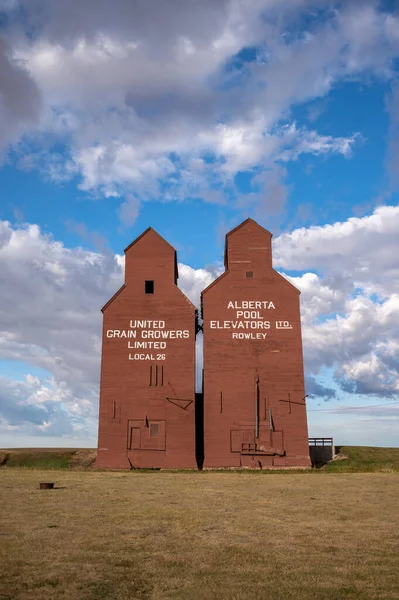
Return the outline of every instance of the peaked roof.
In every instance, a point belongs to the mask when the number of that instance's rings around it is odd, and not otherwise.
[[[224,260],[225,272],[223,273],[206,287],[201,293],[201,313],[202,311],[202,300],[204,293],[205,293],[224,277],[228,274],[227,259],[227,254],[228,236],[229,236],[248,223],[252,223],[269,235],[271,240],[273,234],[259,224],[251,218],[247,218],[247,219],[226,234],[225,243]],[[289,280],[273,268],[272,269],[275,274],[280,278],[292,288],[296,290],[299,294],[301,293],[299,289],[294,286]]]
[[[154,233],[166,244],[175,252],[175,248],[164,238],[152,227],[150,226],[145,230],[124,249],[125,253],[142,238],[150,232],[150,231]]]
[[[249,223],[253,224],[257,227],[262,230],[266,233],[272,238],[273,234],[266,229],[260,225],[254,220],[252,218],[248,218],[226,234],[225,240],[224,257],[224,266],[227,267],[227,253],[228,241],[228,237],[244,226]]]
[[[104,312],[107,308],[115,299],[122,291],[126,286],[126,284],[123,284],[119,289],[106,303],[101,309],[101,312]]]
[[[175,270],[175,280],[177,281],[178,277],[177,254],[175,248],[153,228],[150,226],[124,249],[124,254],[141,239],[150,232],[154,233],[161,240],[174,252]]]

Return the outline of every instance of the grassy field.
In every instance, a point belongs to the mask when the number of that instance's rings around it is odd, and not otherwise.
[[[11,467],[18,467],[40,469],[74,469],[91,468],[94,463],[96,455],[96,449],[90,449],[44,448],[24,448],[22,449],[0,449],[0,466]]]
[[[45,449],[25,449],[0,449],[0,466],[42,469],[92,469],[96,455],[96,449]],[[399,471],[399,448],[389,448],[346,446],[340,446],[337,459],[314,472],[384,472]]]
[[[374,472],[395,471],[399,472],[399,448],[386,448],[372,447],[350,446],[342,446],[337,448],[338,452],[337,459],[327,464],[324,469],[329,472]]]
[[[66,599],[71,600],[127,599],[315,600],[375,599],[386,600],[399,599],[399,473],[327,473],[266,474],[261,472],[223,473],[215,472],[179,473],[106,472],[63,470],[14,469],[0,468],[0,600]],[[40,481],[55,481],[56,490],[38,490]]]

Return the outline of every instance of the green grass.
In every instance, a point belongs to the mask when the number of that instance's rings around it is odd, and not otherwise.
[[[48,478],[48,472],[31,469],[0,469],[0,593],[0,600],[167,600],[397,600],[399,587],[399,473],[322,474],[305,473],[246,476],[238,472],[166,473],[76,471],[70,470],[52,471],[55,490],[39,490],[39,482]]]
[[[354,446],[342,446],[338,448],[339,450],[338,459],[326,464],[323,470],[331,473],[336,472],[348,473],[351,472],[382,472],[399,471],[399,448],[386,448]]]
[[[0,450],[0,466],[7,468],[17,467],[35,469],[81,469],[92,470],[95,458],[96,451],[92,449],[50,449],[10,449]],[[320,468],[312,469],[311,472],[317,474],[327,472],[335,473],[368,472],[384,472],[399,471],[399,448],[386,448],[351,446],[340,446],[337,459]],[[261,474],[266,475],[284,473],[303,473],[303,469],[286,471],[282,470],[248,470],[236,471],[245,474]],[[235,472],[228,470],[218,470],[217,473],[230,472]],[[178,471],[182,473],[190,473],[193,471]]]
[[[0,450],[0,466],[7,468],[13,468],[15,467],[33,469],[58,469],[80,468],[83,466],[92,466],[94,450],[66,449],[43,448],[45,449],[10,449]]]

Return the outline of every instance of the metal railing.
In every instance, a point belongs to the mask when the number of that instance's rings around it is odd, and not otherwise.
[[[333,446],[333,438],[327,438],[316,437],[312,438],[308,438],[309,446],[323,446],[321,447],[329,446]]]

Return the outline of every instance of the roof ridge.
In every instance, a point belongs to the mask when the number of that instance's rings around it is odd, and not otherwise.
[[[134,245],[147,234],[151,231],[154,233],[166,244],[176,253],[176,249],[161,235],[151,226],[150,226],[145,230],[136,238],[124,249],[124,253],[125,253]]]

